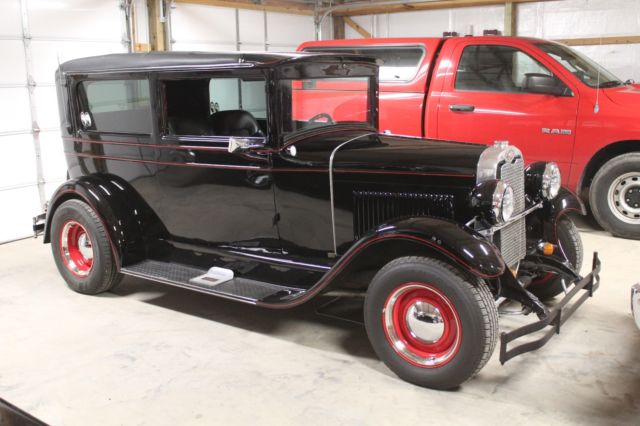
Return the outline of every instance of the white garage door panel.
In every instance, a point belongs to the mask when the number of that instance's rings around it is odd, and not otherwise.
[[[262,50],[264,50],[264,12],[260,11],[244,10],[239,10],[239,36],[242,44],[262,44]]]
[[[198,51],[217,52],[221,52],[236,51],[236,47],[235,42],[223,43],[205,43],[183,42],[177,42],[173,44],[173,51]]]
[[[26,72],[24,52],[24,46],[22,40],[0,40],[0,51],[2,55],[2,64],[0,67],[0,85],[5,84],[26,84]]]
[[[172,13],[172,36],[177,42],[181,43],[201,41],[202,42],[210,42],[233,41],[236,39],[235,14],[235,9],[186,4],[178,3]]]
[[[267,12],[267,38],[269,43],[275,45],[297,45],[304,41],[313,40],[315,37],[314,30],[313,17],[309,16],[287,14]]]
[[[0,132],[19,131],[30,131],[31,127],[29,101],[27,87],[23,88],[0,88]]]
[[[498,29],[504,31],[504,6],[486,6],[484,7],[451,9],[451,26],[450,31],[456,31],[461,34],[467,34],[472,30],[474,35],[482,35],[484,30]],[[442,33],[430,34],[432,35],[441,36]]]
[[[35,153],[33,141],[31,134],[0,136],[0,152],[5,153],[10,153],[10,155],[0,155],[0,194],[4,189],[17,186],[32,185],[37,182],[36,162],[34,161]],[[0,204],[0,210],[4,209],[6,205]]]
[[[33,186],[9,190],[0,191],[0,206],[4,206],[0,211],[0,222],[4,225],[0,227],[0,243],[14,240],[32,235],[32,218],[42,212],[39,201],[38,189],[34,184]]]
[[[55,86],[39,86],[34,89],[34,93],[37,116],[38,124],[41,129],[55,129],[59,128],[59,120],[57,98]]]
[[[432,11],[425,11],[393,14],[389,15],[389,37],[418,37],[441,36],[443,32],[449,30],[449,11],[445,10],[436,10]]]
[[[265,50],[264,47],[264,43],[241,43],[240,47],[240,51],[249,52],[262,52]]]
[[[53,182],[57,184],[66,179],[67,166],[61,138],[60,131],[54,131],[40,132],[40,149],[41,153],[43,174],[45,181],[49,182]]]
[[[94,40],[117,40],[121,39],[122,23],[122,14],[117,1],[73,0],[56,1],[48,0],[28,0],[28,10],[29,24],[31,36],[41,38],[76,38]]]
[[[55,71],[58,67],[58,58],[61,63],[73,59],[89,56],[101,55],[111,53],[126,53],[126,49],[119,41],[103,42],[79,41],[49,41],[35,40],[31,42],[31,57],[33,65],[33,77],[36,82],[51,84],[55,82]]]
[[[640,44],[630,44],[628,45],[578,46],[574,46],[575,50],[579,51],[603,66],[619,78],[625,81],[629,79],[640,81]]]
[[[22,36],[21,18],[20,5],[19,0],[2,0],[0,3],[2,9],[0,15],[0,36]]]

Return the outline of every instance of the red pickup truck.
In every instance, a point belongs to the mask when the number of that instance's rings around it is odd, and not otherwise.
[[[521,149],[528,161],[553,160],[560,166],[564,185],[575,191],[588,201],[593,215],[603,228],[618,236],[640,239],[640,85],[624,82],[583,55],[561,44],[534,38],[486,36],[480,37],[368,39],[306,42],[299,46],[300,51],[352,52],[380,58],[380,130],[393,133],[439,139],[490,144],[497,140],[507,140]]]

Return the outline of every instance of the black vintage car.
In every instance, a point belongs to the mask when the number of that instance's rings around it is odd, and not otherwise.
[[[127,274],[271,309],[293,308],[327,293],[364,298],[364,322],[372,345],[379,357],[400,377],[416,384],[439,389],[454,388],[477,373],[490,358],[498,339],[498,305],[506,300],[517,302],[539,319],[501,336],[500,362],[544,345],[567,317],[598,288],[599,261],[594,254],[593,270],[584,278],[578,275],[583,256],[580,237],[567,212],[585,213],[580,200],[560,186],[559,170],[553,162],[526,165],[519,150],[503,141],[489,147],[388,135],[377,133],[377,64],[373,58],[337,54],[176,53],[104,55],[62,63],[56,77],[64,145],[70,179],[53,194],[47,213],[36,218],[33,229],[52,244],[53,256],[62,276],[73,290],[93,295],[113,288]],[[508,349],[514,339],[541,330],[539,339]],[[540,302],[566,293],[553,307]]]

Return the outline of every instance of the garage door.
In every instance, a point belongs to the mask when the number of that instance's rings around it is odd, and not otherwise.
[[[3,9],[0,15],[0,52],[4,53],[0,71],[0,189],[0,243],[25,237],[31,235],[31,218],[42,210],[43,206],[58,185],[65,180],[66,166],[60,137],[54,75],[58,63],[79,57],[127,51],[122,39],[125,32],[125,19],[118,0],[67,0],[63,1],[43,0],[2,0]]]

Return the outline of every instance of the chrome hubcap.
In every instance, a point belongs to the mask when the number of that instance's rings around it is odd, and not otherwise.
[[[406,315],[407,327],[412,336],[418,340],[428,344],[437,342],[442,336],[444,332],[444,321],[438,308],[425,301],[419,301],[410,305]]]
[[[634,172],[621,175],[612,182],[608,192],[608,201],[610,209],[618,219],[626,223],[633,224],[640,224],[640,172]]]

